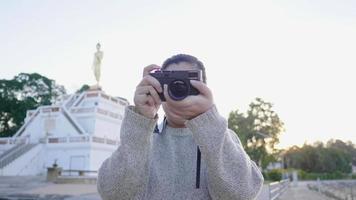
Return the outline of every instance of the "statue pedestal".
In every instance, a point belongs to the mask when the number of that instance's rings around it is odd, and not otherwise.
[[[93,85],[89,87],[89,91],[102,91],[101,85],[100,87],[97,83],[96,85]]]
[[[50,182],[52,182],[56,180],[60,175],[62,170],[63,169],[55,166],[52,167],[48,167],[47,170],[47,175],[46,180]]]

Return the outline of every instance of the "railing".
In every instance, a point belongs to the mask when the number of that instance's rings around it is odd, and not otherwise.
[[[77,175],[80,176],[97,175],[98,171],[84,170],[75,170],[71,169],[69,170],[60,170],[59,173],[60,176],[73,176]]]
[[[29,143],[29,137],[13,138],[15,137],[8,137],[6,138],[0,138],[0,145],[10,145],[12,146],[14,144],[25,144]]]
[[[334,199],[352,200],[356,200],[356,180],[317,180],[316,182],[308,184],[308,188],[316,191]]]
[[[96,108],[96,112],[102,115],[104,115],[115,119],[119,119],[122,120],[123,118],[123,116],[121,114],[112,112],[111,111],[100,108]]]
[[[54,137],[42,138],[41,141],[43,143],[55,144],[66,143],[88,143],[92,142],[95,143],[106,144],[115,146],[119,144],[119,141],[106,138],[104,138],[96,136],[70,136],[68,137]]]
[[[290,182],[290,180],[289,179],[285,179],[280,181],[270,183],[269,186],[269,198],[270,200],[274,200],[280,196],[284,191],[286,191],[289,186]]]
[[[38,142],[41,143],[57,144],[60,143],[88,143],[92,142],[95,143],[106,144],[115,146],[119,144],[119,142],[120,141],[107,138],[90,135],[84,135],[80,136],[76,136],[58,137],[50,137],[40,138]],[[14,149],[19,148],[29,143],[29,138],[6,138],[4,139],[0,139],[0,145],[8,145],[12,146],[12,147],[1,154],[0,155],[0,159],[9,152],[14,151]]]
[[[70,113],[78,114],[87,113],[91,113],[95,112],[95,107],[81,107],[79,108],[72,108],[70,109]]]
[[[73,94],[68,98],[70,99],[66,100],[64,104],[67,109],[69,109],[71,106],[72,108],[72,106],[76,100],[77,100],[78,96],[77,94]]]
[[[75,105],[71,107],[78,107],[76,106],[80,105],[80,103],[84,100],[85,96],[85,92],[84,92],[75,100],[77,101],[74,101],[73,105]]]

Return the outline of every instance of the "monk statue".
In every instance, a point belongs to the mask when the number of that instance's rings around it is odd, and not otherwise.
[[[100,51],[100,47],[101,47],[100,43],[97,43],[96,47],[97,51],[94,55],[94,59],[92,68],[94,72],[95,77],[97,82],[97,86],[99,86],[100,77],[101,73],[101,64],[103,57],[103,51]]]

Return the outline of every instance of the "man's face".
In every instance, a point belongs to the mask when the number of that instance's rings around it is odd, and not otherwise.
[[[180,71],[193,70],[197,70],[198,68],[197,66],[187,62],[181,62],[177,64],[171,64],[164,70],[175,71]],[[174,122],[175,124],[184,125],[185,120],[181,118],[177,117],[175,117],[170,113],[169,108],[166,102],[162,102],[162,106],[167,118],[169,122]]]

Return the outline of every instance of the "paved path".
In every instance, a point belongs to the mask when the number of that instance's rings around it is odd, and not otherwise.
[[[101,200],[96,188],[96,184],[59,184],[49,183],[45,181],[45,177],[7,177],[1,176],[0,181],[0,200],[16,200],[20,199],[33,200]],[[279,200],[331,200],[331,199],[315,191],[312,191],[307,188],[307,182],[299,182],[297,186],[292,186],[280,196]],[[268,190],[268,186],[266,183],[262,189],[256,200],[269,200]]]
[[[257,196],[256,200],[269,200],[269,195],[268,184],[265,184],[262,189],[258,196]]]
[[[305,182],[299,182],[297,186],[295,186],[291,185],[288,190],[283,193],[278,199],[281,200],[333,200],[324,195],[312,190],[309,190],[307,187],[307,183]]]
[[[20,176],[11,177],[1,176],[0,181],[0,200],[6,199],[7,200],[15,200],[19,199],[34,200],[101,200],[96,188],[96,184],[58,184],[50,183],[45,181],[45,177],[18,177]]]

